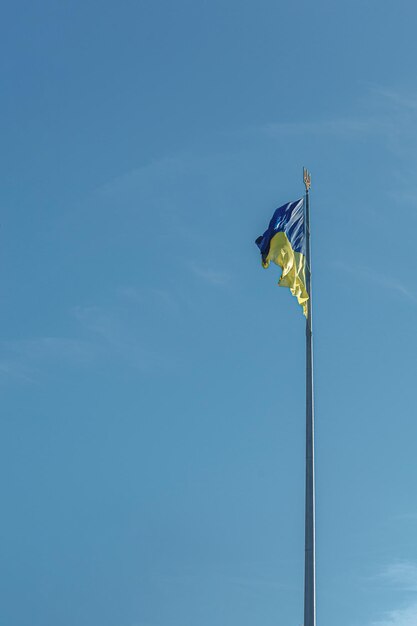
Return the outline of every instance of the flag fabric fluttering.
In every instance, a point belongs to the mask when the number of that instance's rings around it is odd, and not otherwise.
[[[304,199],[302,198],[296,201],[288,203],[276,209],[265,233],[256,239],[256,243],[260,249],[263,267],[267,268],[271,261],[278,265],[283,269],[278,285],[288,287],[303,308],[304,314],[307,318],[308,310],[307,303],[309,296],[307,289],[305,274],[306,270],[306,240],[304,206]]]

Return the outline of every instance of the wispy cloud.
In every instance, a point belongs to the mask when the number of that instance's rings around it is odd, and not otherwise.
[[[334,265],[338,269],[355,276],[355,278],[377,285],[385,289],[396,293],[413,304],[417,306],[417,294],[402,283],[397,280],[385,275],[380,271],[367,267],[356,267],[340,262],[335,262]]]
[[[334,117],[325,119],[321,118],[303,119],[287,122],[273,121],[257,130],[272,137],[289,135],[297,137],[306,135],[345,140],[356,140],[364,137],[377,138],[386,143],[393,152],[399,156],[406,155],[413,160],[417,138],[416,128],[417,102],[417,94],[408,93],[379,85],[368,83],[364,87],[361,97],[357,102],[356,113],[334,115]]]
[[[246,577],[230,577],[227,581],[231,584],[242,588],[246,588],[256,590],[270,590],[287,589],[288,585],[283,584],[275,580],[266,578]]]
[[[401,607],[396,609],[386,611],[382,616],[371,622],[370,626],[416,626],[417,622],[417,601],[416,597],[417,589],[417,564],[405,561],[399,561],[386,567],[374,580],[385,587],[397,592],[401,592],[409,595],[411,593],[413,597],[407,602],[403,602]]]
[[[388,566],[378,577],[381,582],[395,588],[405,591],[417,592],[417,565],[409,562],[397,562]]]
[[[2,357],[0,361],[0,379],[10,378],[28,382],[37,382],[41,376],[46,367],[61,365],[85,366],[92,362],[94,354],[94,348],[89,342],[73,338],[55,337],[38,337],[25,340],[13,340],[1,343]]]
[[[143,371],[149,371],[155,369],[175,367],[177,363],[170,355],[154,346],[149,344],[148,329],[141,322],[138,314],[136,324],[132,324],[129,308],[124,310],[114,304],[106,306],[78,306],[73,309],[73,313],[78,322],[87,332],[91,333],[91,339],[100,346],[101,350],[111,358],[117,357],[130,366]],[[128,289],[128,291],[124,290],[124,295],[136,301],[141,301],[140,293],[132,289]]]
[[[416,521],[417,519],[417,512],[409,512],[407,513],[399,513],[392,517],[396,520],[405,521]]]
[[[160,289],[142,290],[134,286],[124,286],[115,291],[106,305],[78,305],[69,310],[69,316],[77,322],[72,337],[54,336],[41,336],[0,342],[0,384],[12,380],[24,383],[38,383],[58,368],[64,366],[75,368],[93,367],[98,361],[118,359],[134,368],[144,371],[175,367],[173,360],[161,347],[161,341],[155,348],[148,332],[148,326],[140,321],[144,310],[148,316],[158,316],[163,319],[178,313],[179,304],[168,290]]]
[[[103,307],[94,305],[92,306],[76,306],[73,310],[74,317],[87,329],[94,334],[102,338],[109,344],[118,345],[120,332],[120,325],[115,318],[115,316],[107,309]]]
[[[225,285],[230,281],[231,277],[230,273],[225,271],[201,266],[195,263],[191,263],[191,269],[194,274],[208,283],[212,285]]]
[[[417,602],[407,607],[387,612],[385,616],[381,619],[373,622],[372,621],[371,626],[416,626],[417,622]]]
[[[148,304],[150,300],[159,311],[161,308],[171,313],[174,311],[178,312],[180,308],[179,302],[168,289],[152,288],[146,290],[133,286],[123,286],[118,289],[118,295],[125,301],[134,305],[142,306]]]
[[[183,174],[187,166],[188,159],[182,153],[174,156],[168,156],[156,159],[144,165],[129,171],[109,181],[95,191],[102,196],[112,196],[116,195],[119,199],[121,193],[127,195],[141,188],[143,184],[157,192],[159,198],[161,193],[159,182],[162,176],[167,184],[174,183],[177,176]]]
[[[180,573],[160,574],[154,577],[159,584],[184,586],[207,585],[207,581],[215,580],[216,583],[221,583],[222,587],[235,588],[244,591],[250,591],[257,594],[267,593],[281,589],[289,589],[289,585],[272,578],[259,576],[246,576],[232,575],[219,572],[214,572],[203,574],[194,572],[189,574]]]
[[[402,109],[406,109],[417,112],[417,96],[408,94],[398,90],[390,89],[380,85],[371,84],[370,86],[371,90],[377,97],[381,97],[390,103]]]
[[[264,132],[272,136],[277,135],[304,135],[306,134],[348,137],[367,134],[376,134],[393,130],[394,127],[392,121],[385,117],[376,118],[371,116],[362,118],[336,118],[332,120],[312,120],[308,122],[276,123],[271,123],[263,127]]]

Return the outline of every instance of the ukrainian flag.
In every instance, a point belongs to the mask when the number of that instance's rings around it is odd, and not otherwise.
[[[304,206],[304,198],[284,205],[274,212],[268,228],[256,241],[261,253],[263,267],[267,268],[271,261],[278,265],[283,269],[278,285],[285,287],[289,287],[292,294],[297,298],[298,302],[303,308],[304,314],[307,318],[307,303],[309,296],[307,289],[305,274],[306,266],[306,240]]]

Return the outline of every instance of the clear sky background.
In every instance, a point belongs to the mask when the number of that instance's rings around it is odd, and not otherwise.
[[[3,5],[0,42],[1,75],[0,366],[1,420],[0,623],[9,626],[301,626],[303,619],[304,401],[304,318],[290,291],[276,287],[280,269],[262,270],[254,239],[264,231],[275,207],[302,196],[302,165],[311,169],[316,389],[317,551],[317,626],[416,626],[417,618],[416,230],[417,226],[417,6],[414,1],[282,2],[268,0],[9,1]]]

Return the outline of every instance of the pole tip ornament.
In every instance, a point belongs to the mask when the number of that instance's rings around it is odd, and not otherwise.
[[[309,171],[305,168],[303,168],[303,178],[306,190],[306,192],[308,192],[310,188],[311,184],[311,175]]]

